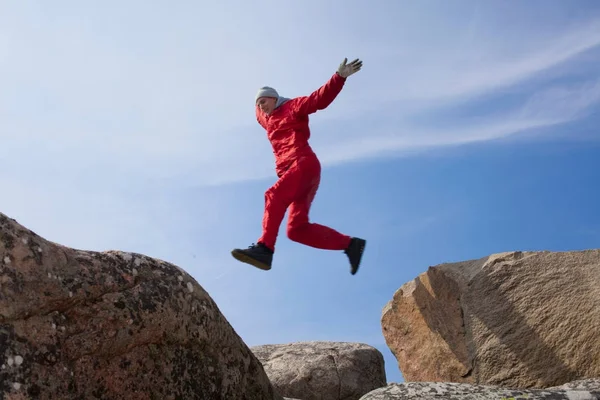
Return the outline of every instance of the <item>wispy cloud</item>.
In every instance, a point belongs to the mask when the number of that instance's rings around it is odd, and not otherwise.
[[[410,155],[427,149],[486,141],[499,139],[538,128],[546,128],[569,122],[581,117],[600,101],[600,80],[567,86],[550,87],[534,93],[524,103],[505,113],[496,114],[492,117],[472,118],[475,122],[451,121],[445,129],[439,128],[433,129],[412,125],[408,123],[394,126],[385,126],[376,131],[370,131],[366,134],[350,136],[333,144],[331,138],[321,149],[325,164],[334,165],[358,159],[389,155]]]
[[[582,83],[552,87],[534,93],[524,105],[516,116],[517,118],[526,119],[539,119],[548,121],[550,123],[561,123],[570,121],[577,118],[583,117],[600,99],[600,80],[593,80]]]
[[[306,94],[321,85],[335,69],[339,57],[356,55],[365,58],[365,69],[351,81],[330,109],[313,117],[314,141],[327,163],[337,163],[380,154],[493,139],[527,129],[543,127],[577,118],[595,98],[592,89],[583,87],[579,98],[572,88],[562,89],[542,80],[551,69],[573,63],[579,55],[600,45],[600,25],[595,18],[553,29],[517,25],[500,35],[489,26],[490,10],[485,18],[476,10],[464,20],[441,17],[425,5],[397,8],[368,8],[383,21],[398,19],[395,30],[381,25],[348,29],[348,23],[359,23],[366,8],[353,10],[345,20],[334,18],[339,8],[315,4],[313,8],[269,4],[266,19],[280,20],[279,26],[303,26],[302,19],[320,22],[311,30],[278,29],[256,22],[258,10],[241,2],[232,12],[217,4],[200,12],[191,3],[176,9],[157,4],[147,8],[135,3],[117,10],[109,5],[95,10],[73,2],[70,14],[29,2],[8,7],[0,18],[0,137],[3,143],[0,156],[9,163],[25,152],[45,165],[43,171],[24,164],[18,172],[23,179],[43,175],[69,182],[79,182],[87,176],[113,184],[124,180],[142,185],[177,181],[184,185],[209,185],[273,177],[273,160],[270,146],[253,116],[252,99],[257,86],[268,83],[278,87],[287,96]],[[485,119],[455,118],[448,129],[436,129],[414,121],[436,118],[434,113],[445,107],[467,106],[481,95],[501,95],[497,90],[518,83],[526,85],[532,99],[520,114],[512,105]],[[565,103],[569,115],[551,99],[577,97],[580,102]],[[410,16],[427,14],[434,26],[431,30]],[[319,129],[334,121],[324,136]],[[568,76],[570,69],[565,67],[557,77]],[[339,48],[339,56],[331,56],[331,47]],[[537,115],[552,106],[557,112]],[[315,59],[324,60],[329,66],[311,63]],[[131,13],[139,16],[131,26]],[[226,18],[231,25],[218,23]],[[330,32],[346,32],[341,37]]]
[[[559,32],[544,38],[527,41],[525,37],[522,44],[515,45],[516,49],[503,49],[501,44],[487,42],[487,37],[472,40],[461,48],[451,47],[452,53],[440,63],[436,64],[415,65],[414,71],[418,78],[407,80],[407,88],[398,92],[402,98],[420,100],[424,99],[436,101],[454,101],[482,94],[495,89],[515,84],[524,80],[537,77],[536,75],[570,60],[584,52],[600,45],[600,20],[593,20],[565,32]]]

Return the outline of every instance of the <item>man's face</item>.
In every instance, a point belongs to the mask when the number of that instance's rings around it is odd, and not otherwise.
[[[267,114],[269,114],[274,110],[276,103],[277,99],[276,99],[272,97],[262,97],[257,100],[257,104],[260,109]]]

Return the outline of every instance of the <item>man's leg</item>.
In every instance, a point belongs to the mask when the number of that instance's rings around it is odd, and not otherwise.
[[[324,225],[309,222],[309,212],[320,182],[320,175],[316,175],[312,181],[311,184],[301,197],[291,203],[289,210],[289,215],[287,229],[287,235],[290,240],[309,246],[316,248],[330,250],[344,250],[349,246],[351,237]]]
[[[281,223],[289,206],[294,200],[302,184],[301,171],[295,166],[289,170],[271,187],[265,193],[265,205],[262,223],[262,233],[258,241],[267,247],[272,251],[274,251]]]
[[[234,249],[231,254],[240,261],[248,263],[260,269],[269,270],[271,267],[272,260],[279,229],[287,208],[292,202],[301,190],[302,180],[302,172],[296,162],[272,187],[265,192],[265,204],[262,227],[262,234],[258,241],[247,249]]]
[[[356,274],[359,267],[366,243],[364,239],[352,237],[341,233],[329,227],[319,224],[310,222],[309,217],[310,209],[320,184],[320,165],[317,159],[305,169],[310,172],[310,174],[304,189],[296,199],[289,205],[289,214],[287,230],[287,236],[293,241],[316,248],[330,250],[343,250],[348,257],[350,264],[350,271],[352,275]]]

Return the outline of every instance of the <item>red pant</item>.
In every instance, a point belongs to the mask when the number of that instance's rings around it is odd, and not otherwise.
[[[296,242],[320,249],[337,250],[344,250],[349,244],[351,238],[332,229],[322,225],[309,222],[309,213],[311,205],[320,183],[321,167],[320,163],[316,156],[305,156],[296,161],[280,178],[276,183],[265,192],[265,209],[263,219],[263,231],[259,241],[274,251],[280,225],[289,206],[287,233],[288,238]]]

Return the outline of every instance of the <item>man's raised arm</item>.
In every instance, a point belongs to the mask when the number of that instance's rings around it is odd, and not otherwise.
[[[296,104],[294,106],[296,113],[308,115],[324,109],[329,106],[341,91],[345,83],[347,77],[359,71],[362,66],[362,61],[357,59],[348,64],[346,57],[339,66],[337,71],[333,75],[324,85],[309,95],[298,97],[294,100]]]

